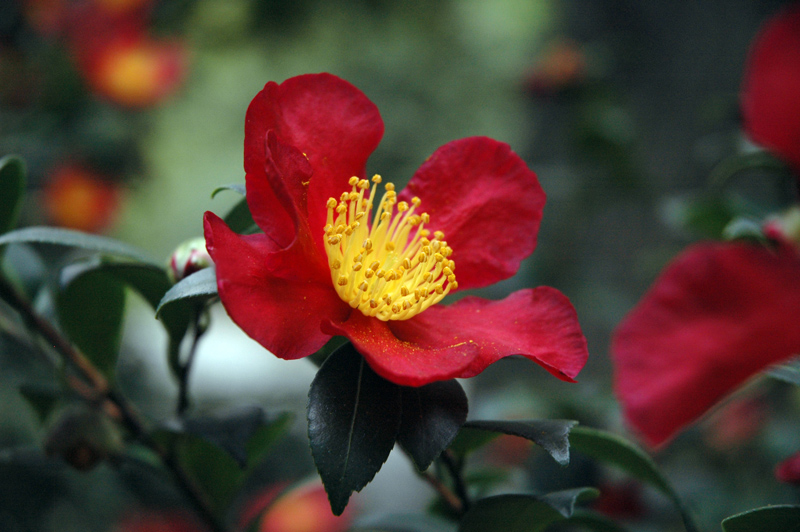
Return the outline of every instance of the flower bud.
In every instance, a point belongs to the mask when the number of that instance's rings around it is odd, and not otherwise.
[[[213,265],[213,262],[205,246],[205,240],[201,236],[187,241],[180,245],[172,254],[168,262],[168,273],[172,281],[176,282],[195,272]]]
[[[769,218],[764,225],[764,232],[767,237],[777,239],[786,240],[793,243],[800,248],[800,207],[795,206],[789,209],[782,214]]]
[[[102,412],[82,404],[76,404],[68,407],[60,412],[48,430],[45,442],[45,451],[48,456],[58,456],[80,471],[87,471],[92,469],[101,461],[120,452],[123,446],[122,436],[117,426]]]

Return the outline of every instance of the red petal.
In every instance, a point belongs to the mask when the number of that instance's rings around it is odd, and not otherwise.
[[[417,386],[440,380],[472,377],[503,357],[519,354],[536,362],[561,379],[571,381],[583,366],[588,356],[585,340],[580,330],[574,309],[565,296],[549,287],[517,291],[502,301],[491,301],[475,297],[467,297],[449,306],[434,306],[412,319],[386,323],[354,311],[345,323],[323,323],[323,330],[331,334],[343,334],[349,338],[378,374],[400,385]]]
[[[449,246],[453,248],[453,258],[457,267],[456,276],[461,289],[485,286],[510,277],[518,270],[520,262],[534,251],[545,199],[545,195],[534,172],[506,144],[483,137],[472,137],[448,143],[437,150],[420,168],[400,196],[406,201],[417,195],[422,201],[420,208],[431,215],[431,229],[443,231]]]
[[[383,136],[383,123],[377,108],[362,92],[347,82],[329,74],[316,74],[290,78],[279,85],[271,81],[253,99],[246,114],[245,131],[244,165],[248,180],[263,178],[266,155],[265,140],[267,131],[274,130],[281,142],[291,145],[306,155],[313,171],[308,193],[308,217],[311,227],[318,230],[317,238],[320,242],[327,212],[325,204],[329,197],[338,198],[342,192],[349,191],[348,180],[353,175],[364,177],[366,161]],[[263,207],[253,214],[256,222],[262,227],[272,226],[272,208],[279,203],[273,198],[262,202]],[[273,235],[277,242],[285,241],[291,237]]]
[[[329,277],[321,277],[318,269],[308,265],[297,247],[286,250],[276,250],[275,244],[263,235],[240,236],[232,232],[220,218],[208,211],[204,219],[207,248],[215,263],[220,297],[228,313],[236,324],[247,334],[280,358],[293,359],[304,357],[317,351],[331,337],[320,330],[320,322],[324,319],[345,320],[350,310],[341,300],[333,288]]]
[[[665,270],[645,297],[617,328],[612,343],[612,353],[615,364],[615,388],[627,420],[652,446],[662,444],[699,417],[723,397],[762,369],[800,352],[800,329],[797,325],[797,317],[800,313],[800,256],[786,244],[775,250],[737,243],[720,245],[698,245],[689,249]]]
[[[770,19],[753,42],[744,74],[741,103],[745,129],[754,141],[773,151],[800,172],[800,74],[800,5],[795,5]]]

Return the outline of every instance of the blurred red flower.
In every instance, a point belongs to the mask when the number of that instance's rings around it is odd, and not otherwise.
[[[614,386],[626,419],[648,444],[655,446],[665,443],[683,428],[697,419],[725,396],[757,373],[800,352],[800,329],[797,325],[797,317],[800,313],[800,251],[792,244],[779,238],[773,247],[743,243],[701,244],[689,248],[669,265],[640,302],[617,327],[612,340],[612,353],[615,373]]]
[[[790,484],[800,485],[800,451],[778,464],[775,469],[775,476],[779,481]]]
[[[140,510],[126,514],[115,526],[114,532],[205,532],[207,529],[198,523],[192,518],[186,514],[177,510],[173,511],[159,510]]]
[[[76,164],[66,164],[55,169],[51,174],[43,190],[43,196],[45,212],[50,223],[60,226],[90,232],[100,232],[109,226],[120,203],[120,192],[117,185],[101,174]]]
[[[796,171],[800,172],[800,30],[800,3],[795,3],[769,20],[761,30],[751,46],[742,84],[741,105],[745,130],[752,140],[769,150],[792,166]]]
[[[347,336],[378,374],[400,385],[417,386],[440,380],[474,376],[499,358],[520,353],[565,381],[572,381],[586,361],[588,351],[573,308],[565,296],[550,287],[521,290],[498,302],[469,296],[449,306],[433,305],[448,293],[461,289],[485,286],[511,276],[534,248],[545,197],[534,172],[505,144],[480,136],[447,143],[426,160],[400,195],[389,182],[381,200],[376,194],[380,176],[373,177],[372,189],[364,177],[366,161],[382,137],[384,126],[376,106],[354,86],[330,74],[293,77],[281,84],[268,83],[251,103],[246,114],[244,155],[248,205],[263,234],[243,236],[235,234],[214,213],[205,213],[205,234],[208,249],[216,265],[219,293],[227,312],[243,330],[280,358],[297,359],[314,353],[334,335]],[[379,209],[372,219],[373,202]]]
[[[265,491],[250,502],[245,510],[241,524],[244,528],[260,514],[258,532],[344,532],[352,524],[354,512],[353,506],[348,507],[340,516],[333,516],[324,486],[317,479],[286,490],[284,486],[276,486]]]

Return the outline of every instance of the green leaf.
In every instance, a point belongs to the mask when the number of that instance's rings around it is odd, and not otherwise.
[[[213,190],[211,194],[211,199],[215,198],[217,194],[223,191],[228,190],[238,193],[242,196],[246,196],[246,189],[245,185],[239,184],[232,184],[220,186]]]
[[[421,514],[385,514],[383,515],[374,515],[358,520],[354,526],[349,529],[353,532],[456,532],[456,526],[450,521],[436,516]]]
[[[32,243],[47,244],[81,248],[90,251],[131,258],[142,262],[156,264],[147,254],[135,247],[117,240],[106,237],[63,228],[37,226],[19,229],[0,236],[0,246],[15,243]]]
[[[20,394],[35,411],[40,422],[44,422],[58,404],[63,395],[60,389],[54,386],[42,386],[30,384],[22,384],[19,389]]]
[[[800,359],[796,358],[778,366],[773,367],[766,373],[771,377],[800,387]]]
[[[616,435],[600,430],[583,427],[575,427],[570,434],[570,439],[573,449],[577,450],[591,458],[616,466],[636,478],[653,486],[671,499],[681,513],[686,531],[695,532],[697,528],[691,516],[678,495],[650,456],[632,443]]]
[[[245,448],[247,456],[247,468],[252,469],[259,464],[262,459],[276,441],[288,431],[291,426],[294,417],[289,413],[283,413],[273,420],[260,426],[256,430],[247,441]]]
[[[96,269],[83,272],[70,278],[68,283],[57,293],[56,306],[60,325],[67,336],[109,380],[113,381],[120,343],[125,297],[124,287],[113,275],[105,271]]]
[[[4,156],[0,161],[0,233],[4,233],[12,229],[16,224],[21,206],[25,190],[26,176],[26,167],[24,161],[17,156]]]
[[[236,492],[243,474],[237,463],[229,454],[219,447],[203,438],[189,433],[173,434],[173,447],[180,462],[194,480],[208,496],[218,516],[222,516],[227,509]]]
[[[576,526],[581,529],[597,532],[628,532],[626,529],[614,521],[598,513],[576,508],[573,515],[564,521],[572,526]]]
[[[457,456],[464,458],[469,454],[479,449],[500,436],[501,433],[471,428],[463,425],[457,436],[450,446],[450,450]]]
[[[484,532],[490,530],[501,530],[505,532],[542,532],[548,525],[572,516],[576,502],[595,496],[600,492],[592,488],[579,488],[548,494],[541,497],[517,494],[488,497],[477,501],[462,518],[458,532]]]
[[[570,430],[576,425],[578,421],[566,420],[532,420],[530,421],[470,421],[465,424],[465,428],[489,431],[522,437],[530,440],[539,445],[553,457],[562,466],[569,464],[569,438]]]
[[[774,505],[750,510],[724,519],[721,524],[724,532],[800,532],[800,505]]]
[[[230,454],[240,468],[245,468],[251,460],[250,447],[252,439],[257,435],[264,445],[264,434],[259,432],[263,429],[269,431],[274,423],[285,425],[286,417],[281,418],[276,422],[271,422],[262,408],[257,406],[247,406],[243,407],[237,407],[214,415],[190,418],[183,421],[186,431],[199,436],[216,445]],[[278,437],[273,429],[271,436]]]
[[[161,314],[165,307],[185,300],[202,301],[217,296],[217,292],[216,273],[214,268],[206,268],[186,277],[170,288],[162,298],[156,308],[157,315]]]
[[[468,412],[467,398],[460,384],[456,380],[432,383],[418,388],[402,387],[402,418],[398,441],[413,460],[418,470],[423,471],[452,443],[466,419]]]
[[[359,491],[370,482],[387,458],[395,442],[401,422],[402,395],[400,387],[378,376],[351,344],[347,343],[328,357],[311,384],[308,407],[308,432],[313,458],[328,495],[333,514],[341,516],[353,491]]]

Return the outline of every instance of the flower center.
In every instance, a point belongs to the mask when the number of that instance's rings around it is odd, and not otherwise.
[[[374,217],[371,217],[377,186],[382,180],[379,175],[374,175],[371,188],[368,180],[351,177],[349,181],[352,190],[341,194],[339,200],[330,197],[327,202],[328,213],[324,240],[333,284],[340,297],[352,307],[359,309],[365,316],[374,316],[381,320],[403,320],[413,317],[439,301],[458,286],[454,273],[455,263],[449,257],[453,251],[444,240],[444,232],[435,231],[431,240],[429,231],[423,227],[431,221],[428,213],[414,214],[421,201],[415,196],[409,205],[405,200],[398,203],[394,185],[388,182]]]

